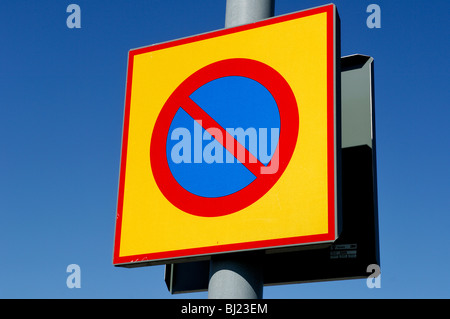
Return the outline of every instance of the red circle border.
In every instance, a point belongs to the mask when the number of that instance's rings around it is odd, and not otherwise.
[[[293,92],[286,80],[273,68],[259,61],[241,58],[234,58],[216,62],[208,65],[195,72],[180,84],[167,100],[160,112],[154,126],[150,146],[150,162],[155,181],[163,195],[176,207],[189,214],[205,217],[214,217],[227,215],[243,209],[255,202],[269,191],[279,179],[285,170],[291,158],[297,142],[299,119],[297,103]],[[167,160],[166,143],[170,125],[176,113],[181,106],[181,102],[190,96],[196,89],[213,80],[229,76],[240,76],[252,79],[264,86],[272,95],[278,107],[280,115],[280,133],[277,149],[279,157],[279,168],[274,174],[259,175],[254,181],[244,188],[232,194],[226,196],[211,198],[199,196],[191,193],[178,184],[171,172]]]

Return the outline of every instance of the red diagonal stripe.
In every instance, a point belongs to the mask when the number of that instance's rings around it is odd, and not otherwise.
[[[259,177],[261,173],[261,168],[265,166],[256,158],[241,144],[199,106],[191,99],[187,98],[182,106],[183,110],[185,111],[205,129],[209,133],[214,137],[214,132],[209,129],[214,128],[219,129],[222,134],[223,140],[215,139],[237,159],[238,159],[238,154],[245,154],[244,160],[239,158],[239,160],[255,177]],[[231,147],[231,143],[226,141],[234,141],[235,148]]]

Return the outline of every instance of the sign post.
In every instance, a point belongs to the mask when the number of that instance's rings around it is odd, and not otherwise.
[[[262,298],[262,267],[268,254],[331,246],[341,233],[340,158],[340,124],[339,19],[335,5],[328,5],[271,18],[273,14],[273,1],[254,1],[228,1],[227,6],[228,28],[159,44],[133,49],[129,53],[113,264],[122,267],[134,267],[173,263],[178,265],[193,261],[206,261],[211,298]],[[244,291],[242,295],[235,295],[238,290]]]
[[[227,0],[226,9],[225,28],[233,27],[254,22],[274,16],[274,10],[275,0]]]
[[[212,256],[210,263],[210,269],[208,289],[208,299],[227,299],[231,298],[242,299],[261,299],[263,296],[263,285],[264,287],[262,259],[258,258],[260,254],[256,253],[255,255],[249,254],[245,256],[238,255]],[[254,22],[274,16],[274,0],[227,0],[226,9],[225,27],[227,28]]]

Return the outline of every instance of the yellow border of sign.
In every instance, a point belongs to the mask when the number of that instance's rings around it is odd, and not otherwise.
[[[334,4],[278,17],[248,25],[222,30],[130,51],[129,60],[122,148],[122,154],[113,264],[126,265],[137,263],[163,263],[173,259],[235,251],[313,244],[335,241],[338,234],[337,227],[338,201],[337,194],[339,136],[340,125],[335,116],[340,112],[336,97],[338,82],[336,71],[339,56],[337,39],[337,13]],[[185,79],[198,70],[212,63],[231,58],[246,58],[263,62],[279,72],[289,84],[297,100],[300,123],[297,144],[288,167],[277,183],[260,199],[246,208],[233,214],[214,218],[200,217],[187,214],[175,207],[162,195],[153,177],[149,159],[149,150],[152,131],[160,110],[170,95]]]

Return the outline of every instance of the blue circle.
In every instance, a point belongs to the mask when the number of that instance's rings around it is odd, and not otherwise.
[[[191,117],[181,106],[174,117],[170,126],[166,144],[166,154],[170,170],[177,182],[185,189],[191,193],[199,196],[213,198],[232,194],[246,187],[256,179],[254,175]],[[274,129],[280,131],[280,116],[277,104],[269,91],[258,82],[247,77],[235,76],[228,76],[216,79],[200,87],[190,95],[191,99],[221,126],[228,131],[242,132],[246,135],[245,144],[246,149],[264,165],[269,163],[278,142],[278,135],[272,133]],[[266,134],[265,140],[263,136],[264,130]],[[263,148],[266,140],[266,149]],[[254,147],[249,147],[251,142]],[[257,140],[255,148],[255,137]]]

